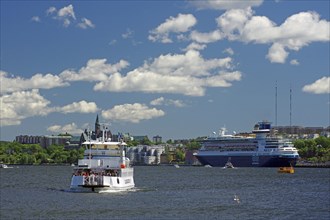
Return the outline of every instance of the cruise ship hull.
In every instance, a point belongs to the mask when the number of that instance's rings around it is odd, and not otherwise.
[[[298,157],[285,156],[281,155],[261,155],[257,156],[253,155],[197,155],[199,154],[195,155],[202,165],[210,165],[214,167],[224,167],[227,162],[229,161],[236,167],[278,167],[295,166],[295,165],[297,161]]]

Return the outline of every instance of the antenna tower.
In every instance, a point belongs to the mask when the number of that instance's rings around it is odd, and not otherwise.
[[[292,134],[292,87],[290,83],[290,128]]]
[[[276,80],[275,91],[275,125],[277,128],[277,82]]]

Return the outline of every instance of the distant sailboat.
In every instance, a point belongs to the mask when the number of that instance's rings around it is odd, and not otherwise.
[[[229,157],[228,160],[223,168],[223,169],[230,168],[235,168],[231,162],[231,157]]]
[[[234,201],[236,201],[239,205],[240,201],[240,198],[236,195],[234,195]]]

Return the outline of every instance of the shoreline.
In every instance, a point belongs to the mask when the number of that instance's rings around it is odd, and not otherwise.
[[[298,168],[330,168],[330,162],[326,162],[328,163],[298,163],[293,167]],[[146,166],[155,167],[160,166],[158,167],[167,166],[171,166],[178,165],[184,167],[188,166],[195,167],[203,167],[203,165],[199,165],[181,164],[154,164],[150,165],[146,164],[135,164],[131,165],[134,167],[134,166],[138,167],[139,166]],[[53,163],[50,163],[46,164],[7,164],[5,165],[12,166],[16,166],[14,167],[23,166],[72,166],[71,164],[61,163],[55,164],[57,163],[51,164]],[[261,166],[260,168],[262,168]]]
[[[328,163],[324,163],[326,164],[296,164],[295,167],[300,168],[330,168],[330,164]]]

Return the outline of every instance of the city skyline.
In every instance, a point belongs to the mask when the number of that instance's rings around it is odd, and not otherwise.
[[[326,127],[330,126],[330,47],[329,1],[219,1],[95,1],[47,1],[41,2],[1,1],[1,66],[0,70],[1,84],[1,140],[14,140],[17,135],[45,135],[61,133],[80,134],[88,127],[92,128],[97,113],[101,123],[110,124],[110,130],[115,134],[119,132],[152,136],[160,135],[164,139],[185,139],[208,135],[224,126],[231,132],[251,131],[256,122],[266,120],[282,125],[317,126]]]

